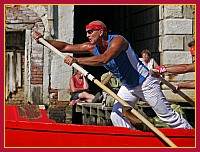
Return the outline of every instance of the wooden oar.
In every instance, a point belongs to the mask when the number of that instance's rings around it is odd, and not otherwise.
[[[97,85],[110,95],[116,100],[122,104],[124,106],[132,108],[131,113],[135,115],[137,117],[145,124],[157,135],[168,145],[172,147],[178,147],[168,138],[159,130],[155,127],[145,118],[131,106],[126,102],[123,100],[112,91],[99,81],[93,76],[92,75],[77,64],[75,63],[73,63],[72,66],[79,71],[86,77]],[[42,38],[39,38],[39,41],[47,47],[53,51],[61,57],[64,58],[66,57],[63,53],[58,50],[57,49]]]
[[[170,88],[170,89],[178,91],[177,92],[177,94],[178,94],[194,107],[195,107],[195,102],[183,92],[180,90],[179,89],[177,90],[176,87],[169,82],[159,75],[158,75],[156,70],[155,69],[151,69],[153,70],[150,70],[150,74],[155,77],[156,77],[162,82]]]

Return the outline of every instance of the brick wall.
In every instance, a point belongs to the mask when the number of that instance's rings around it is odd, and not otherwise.
[[[31,84],[42,84],[43,82],[43,49],[41,47],[33,46],[33,50],[31,56]]]
[[[19,25],[19,23],[23,24],[24,23],[28,24],[29,22],[29,24],[33,23],[33,24],[41,20],[36,14],[37,13],[35,13],[29,9],[28,8],[28,7],[16,5],[7,5],[6,8],[6,21],[7,25],[9,23],[16,23],[14,24],[18,23]],[[18,28],[14,29],[12,30],[18,30],[16,29]],[[17,28],[17,25],[16,26]]]

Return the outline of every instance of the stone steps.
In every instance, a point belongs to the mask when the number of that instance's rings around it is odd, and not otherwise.
[[[6,101],[7,104],[23,104],[24,102],[24,88],[17,88],[17,91],[10,94],[10,95]]]

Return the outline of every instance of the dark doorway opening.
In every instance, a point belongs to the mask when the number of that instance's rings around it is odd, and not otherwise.
[[[5,98],[6,104],[22,104],[24,101],[24,70],[25,66],[24,62],[25,46],[25,31],[9,31],[7,32],[6,33],[6,37],[5,39],[6,43],[5,62]]]

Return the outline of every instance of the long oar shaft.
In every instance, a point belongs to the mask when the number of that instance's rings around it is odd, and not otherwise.
[[[185,94],[185,93],[178,89],[177,92],[178,96],[179,95],[194,107],[195,107],[195,103],[194,100],[193,100]],[[176,90],[176,87],[162,77],[161,76],[157,77],[160,78],[158,79],[170,88],[170,89],[175,90]],[[151,69],[153,70],[150,70],[151,75],[154,75],[156,71],[154,70],[156,69]]]
[[[131,113],[135,115],[137,117],[145,124],[157,135],[167,144],[172,147],[178,147],[168,138],[159,130],[155,127],[145,118],[131,106],[126,102],[123,100],[112,91],[99,81],[93,76],[90,74],[85,70],[77,64],[75,63],[73,63],[72,66],[79,71],[86,77],[97,85],[101,88],[106,92],[111,95],[114,99],[121,103],[123,106],[127,106],[132,108]],[[42,38],[39,38],[39,41],[47,47],[63,58],[65,58],[65,55],[58,50]]]
[[[194,108],[195,106],[195,102],[183,92],[182,91],[178,89],[177,92],[181,97],[187,101],[189,102],[187,103],[190,103]],[[174,90],[177,88],[162,77],[159,77],[160,81],[162,82],[170,88],[170,89]]]
[[[173,147],[178,147],[168,138],[159,130],[151,123],[137,111],[126,102],[118,96],[108,88],[96,79],[93,82],[96,84],[106,92],[112,96],[113,98],[119,102],[124,106],[128,106],[132,108],[131,113],[135,115],[138,118],[147,126],[157,135],[170,146]]]

